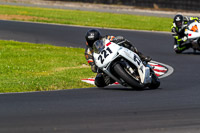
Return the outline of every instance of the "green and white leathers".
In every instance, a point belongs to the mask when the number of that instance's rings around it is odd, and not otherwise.
[[[191,47],[191,44],[186,42],[187,40],[187,35],[185,33],[185,28],[186,30],[188,26],[188,22],[194,21],[198,21],[199,23],[199,17],[187,17],[180,14],[176,14],[178,15],[175,15],[171,29],[172,33],[172,35],[174,38],[174,49],[176,53],[180,53],[187,49]]]

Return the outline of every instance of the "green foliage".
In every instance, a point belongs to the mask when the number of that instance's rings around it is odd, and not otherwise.
[[[71,48],[51,46],[52,45],[38,44],[24,43],[12,41],[0,41],[0,92],[15,92],[34,91],[55,90],[77,88],[82,88],[91,87],[93,86],[82,82],[81,79],[87,78],[96,76],[91,71],[89,66],[88,66],[84,56],[84,49],[78,48]]]

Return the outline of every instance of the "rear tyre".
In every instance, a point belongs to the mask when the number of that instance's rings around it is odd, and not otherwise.
[[[117,75],[118,76],[123,80],[130,86],[133,88],[138,89],[143,89],[145,86],[136,80],[125,71],[126,68],[122,67],[124,66],[119,63],[121,62],[116,63],[113,67],[114,69],[114,70]]]

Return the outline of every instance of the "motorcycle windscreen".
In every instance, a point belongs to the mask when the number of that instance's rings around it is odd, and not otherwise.
[[[102,40],[98,40],[94,42],[93,48],[94,52],[98,54],[105,48],[104,41]]]

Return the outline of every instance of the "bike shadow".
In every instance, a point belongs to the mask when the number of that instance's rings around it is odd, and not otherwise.
[[[103,88],[99,88],[105,90],[110,90],[123,91],[143,91],[154,90],[163,89],[161,88],[151,89],[147,87],[142,89],[138,89],[129,87],[125,87],[121,85],[111,85]]]
[[[191,55],[200,55],[200,52],[184,52],[182,53],[179,54]]]

